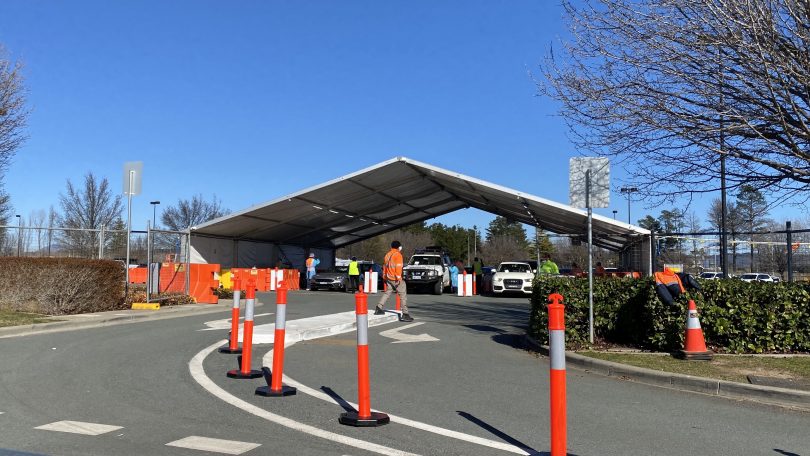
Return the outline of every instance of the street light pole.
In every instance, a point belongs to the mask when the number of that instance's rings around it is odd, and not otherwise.
[[[151,201],[150,204],[153,205],[153,217],[152,228],[154,229],[156,226],[156,206],[160,204],[160,201]]]
[[[21,255],[22,232],[21,225],[21,215],[18,214],[14,216],[19,219],[18,220],[18,241],[17,256],[20,257]]]
[[[628,209],[628,224],[631,224],[631,194],[634,193],[639,192],[639,189],[636,187],[621,187],[620,190],[621,193],[625,193],[627,195]]]

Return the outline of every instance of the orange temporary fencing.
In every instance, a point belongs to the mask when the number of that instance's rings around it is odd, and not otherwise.
[[[214,293],[214,289],[219,288],[219,281],[214,276],[220,272],[220,264],[190,264],[189,273],[189,295],[193,297],[197,303],[207,303],[214,304],[218,303],[218,298]],[[163,263],[160,270],[159,292],[176,292],[181,293],[185,291],[186,283],[185,264],[181,263]]]
[[[256,291],[261,291],[265,292],[270,291],[270,281],[271,277],[269,268],[231,268],[232,279],[235,278],[239,278],[244,285],[249,281],[253,281],[255,283]]]
[[[137,268],[129,268],[129,283],[138,284],[146,284],[147,280],[147,267],[139,267]]]

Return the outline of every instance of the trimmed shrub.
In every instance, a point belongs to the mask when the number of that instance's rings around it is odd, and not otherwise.
[[[29,258],[5,257],[0,259],[0,307],[13,310],[52,315],[61,315],[114,310],[125,308],[124,295],[125,272],[121,263],[116,261],[67,258]]]
[[[702,292],[688,293],[678,299],[673,306],[666,306],[656,296],[653,279],[600,278],[594,281],[594,325],[595,343],[627,345],[657,351],[674,351],[682,348],[688,299],[694,299],[698,307],[701,324],[707,344],[712,349],[734,353],[793,352],[810,352],[810,286],[805,283],[748,283],[737,280],[701,281]],[[532,309],[529,325],[529,334],[540,341],[547,341],[547,317],[546,298],[551,293],[557,292],[564,296],[567,347],[574,349],[588,346],[588,280],[582,279],[540,277],[535,282],[532,297]]]

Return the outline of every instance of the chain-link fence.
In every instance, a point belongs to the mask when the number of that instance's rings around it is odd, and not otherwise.
[[[64,257],[98,259],[114,259],[124,261],[126,257],[126,230],[116,230],[103,228],[97,229],[68,228],[56,227],[35,227],[0,225],[0,256],[47,257]],[[146,232],[133,231],[130,239],[131,243],[130,264],[145,264],[146,258]]]
[[[727,233],[727,252],[726,256],[727,272],[730,276],[738,276],[745,273],[754,272],[766,273],[784,280],[792,276],[793,280],[810,280],[810,230],[780,230],[782,231]],[[720,233],[655,233],[656,271],[668,265],[696,274],[704,272],[720,272],[722,266]]]
[[[160,301],[165,293],[175,293],[180,292],[188,294],[190,279],[190,237],[188,232],[151,229],[147,229],[147,255],[146,262],[149,266],[147,276],[147,302]]]

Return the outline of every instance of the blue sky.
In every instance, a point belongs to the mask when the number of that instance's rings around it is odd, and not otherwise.
[[[122,168],[125,161],[144,161],[143,193],[133,198],[133,229],[143,229],[153,213],[149,201],[160,200],[164,206],[199,193],[217,197],[231,210],[240,210],[401,155],[563,203],[568,203],[568,161],[576,155],[554,102],[537,96],[532,76],[551,44],[566,33],[557,1],[238,1],[81,1],[3,0],[0,4],[0,41],[15,59],[23,60],[31,110],[29,138],[4,178],[17,214],[55,206],[68,178],[79,184],[87,171],[108,178],[115,191],[121,190]],[[486,226],[494,216],[470,209],[436,219],[451,224]],[[610,208],[595,211],[627,220],[627,204],[622,195],[613,194]],[[635,202],[631,213],[634,221],[649,212]],[[613,185],[621,185],[622,170],[612,167]],[[702,219],[707,201],[694,205]]]

